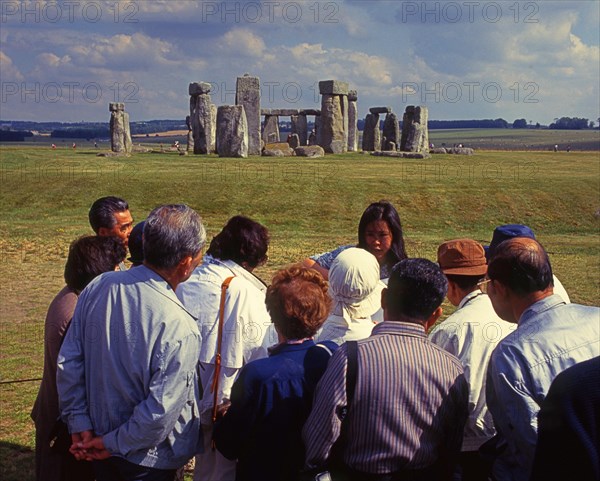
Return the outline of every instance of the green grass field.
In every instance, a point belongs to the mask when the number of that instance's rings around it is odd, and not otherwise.
[[[220,159],[215,156],[180,156],[174,153],[136,154],[128,158],[101,158],[93,148],[61,149],[0,145],[0,313],[0,382],[41,377],[43,358],[43,323],[47,306],[63,284],[62,273],[69,242],[79,235],[91,233],[86,214],[95,198],[114,194],[128,199],[135,220],[142,220],[152,208],[163,203],[187,203],[202,214],[211,238],[232,214],[245,214],[267,225],[272,237],[268,263],[257,272],[267,281],[277,268],[341,244],[355,242],[358,220],[365,207],[374,200],[389,199],[401,214],[409,255],[434,259],[439,242],[465,236],[487,243],[496,224],[523,223],[530,225],[550,253],[554,269],[575,302],[600,305],[600,218],[600,157],[598,152],[522,152],[482,151],[473,156],[440,155],[428,160],[395,159],[358,154],[328,156],[323,159],[278,158]],[[0,476],[4,481],[33,479],[33,425],[28,416],[37,392],[37,381],[0,385]]]

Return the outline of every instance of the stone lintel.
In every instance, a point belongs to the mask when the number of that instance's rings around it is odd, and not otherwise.
[[[302,109],[298,111],[300,115],[309,115],[320,116],[321,114],[321,110],[319,109]]]
[[[271,114],[269,115],[287,116],[298,115],[299,113],[299,109],[271,109]]]
[[[324,81],[319,81],[319,90],[321,95],[348,95],[349,87],[348,82],[346,82],[335,80],[328,80]]]
[[[194,82],[189,84],[189,95],[196,95],[207,94],[211,92],[212,86],[210,83],[204,82]]]
[[[393,112],[391,107],[373,107],[369,109],[370,113],[377,114],[385,114]]]

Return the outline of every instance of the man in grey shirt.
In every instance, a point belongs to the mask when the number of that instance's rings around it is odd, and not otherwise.
[[[206,234],[199,215],[186,205],[167,205],[156,208],[147,219],[144,229],[144,264],[128,271],[107,273],[95,279],[80,295],[71,326],[59,354],[57,380],[61,417],[67,424],[72,437],[71,451],[77,459],[93,461],[97,481],[150,479],[155,480],[173,480],[176,470],[201,449],[198,403],[200,398],[197,370],[200,342],[200,335],[194,318],[181,304],[174,292],[178,284],[186,280],[200,262]]]

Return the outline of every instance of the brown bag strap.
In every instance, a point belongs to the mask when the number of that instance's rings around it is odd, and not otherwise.
[[[224,280],[221,287],[221,295],[219,312],[217,344],[217,351],[215,357],[215,368],[211,388],[211,392],[213,392],[213,406],[212,419],[214,423],[217,419],[218,397],[218,392],[222,355],[221,357],[222,343],[225,305],[227,289],[235,276],[231,276]]]

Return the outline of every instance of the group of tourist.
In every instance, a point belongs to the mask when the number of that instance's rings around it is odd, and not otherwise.
[[[70,246],[65,272],[66,285],[51,303],[46,319],[44,377],[32,414],[36,427],[36,474],[38,480],[172,481],[180,468],[195,456],[194,481],[288,481],[313,479],[410,481],[465,480],[572,480],[569,469],[577,469],[577,479],[600,480],[598,420],[600,416],[600,309],[571,303],[566,290],[553,274],[548,254],[528,226],[512,224],[496,227],[489,247],[467,238],[445,241],[439,246],[436,261],[407,257],[400,218],[392,203],[381,201],[368,206],[358,224],[358,244],[346,245],[278,270],[268,286],[252,272],[267,261],[270,236],[266,226],[244,216],[233,216],[205,248],[206,232],[199,214],[186,205],[161,205],[134,227],[128,203],[118,197],[104,197],[93,203],[88,216],[96,235],[79,238]],[[441,322],[443,299],[447,299],[457,310]],[[131,267],[123,265],[129,248]]]

